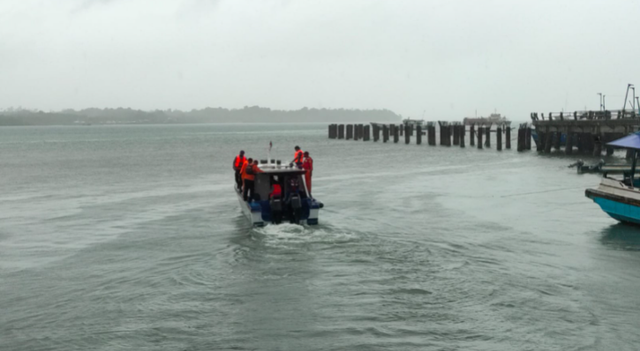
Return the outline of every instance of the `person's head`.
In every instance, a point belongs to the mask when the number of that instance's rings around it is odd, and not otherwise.
[[[247,162],[248,160],[248,163],[252,163],[253,161],[253,159],[252,158],[248,158]]]
[[[253,164],[256,165],[258,165],[258,160],[256,159],[257,160],[253,160]]]
[[[307,151],[308,152],[304,152],[304,156],[307,157],[309,157],[309,152]]]
[[[244,156],[245,153],[244,150],[242,150],[239,152],[240,156]]]
[[[295,146],[294,148],[297,152],[298,150],[299,152],[300,148],[299,146]]]

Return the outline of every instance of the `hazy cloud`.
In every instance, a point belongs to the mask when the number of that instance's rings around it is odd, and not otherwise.
[[[420,116],[425,109],[427,118],[459,119],[474,113],[487,114],[495,109],[511,117],[526,119],[529,112],[598,108],[598,92],[605,92],[609,108],[621,105],[626,84],[639,81],[636,15],[640,12],[640,2],[631,0],[601,1],[588,0],[559,2],[544,0],[373,1],[191,0],[180,1],[120,0],[59,0],[54,3],[31,0],[6,0],[0,3],[0,58],[0,107],[19,106],[46,109],[95,107],[170,108],[188,109],[209,106],[240,107],[247,105],[261,105],[275,108],[294,109],[306,107],[388,108],[405,115]]]

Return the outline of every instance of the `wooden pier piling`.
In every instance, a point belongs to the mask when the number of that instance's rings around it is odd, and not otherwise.
[[[488,125],[490,126],[484,128],[486,136],[485,147],[490,148],[491,144],[491,125]]]
[[[520,152],[524,151],[525,149],[525,145],[524,141],[525,135],[525,129],[520,125],[517,131],[518,135],[517,136],[517,151]]]
[[[475,126],[473,123],[470,128],[470,146],[475,146]]]
[[[387,143],[389,139],[389,127],[387,125],[383,125],[382,130],[383,128],[383,143]]]
[[[561,142],[561,137],[562,133],[559,131],[555,131],[553,136],[554,139],[553,144],[554,144],[553,146],[555,150],[560,150]]]
[[[371,136],[370,129],[371,129],[370,125],[365,125],[363,128],[363,141],[369,141]]]
[[[436,144],[436,132],[435,123],[433,122],[429,122],[427,125],[427,133],[428,145],[433,146],[437,145]]]
[[[458,146],[459,144],[459,126],[455,124],[452,125],[453,131],[453,144],[454,146]]]
[[[398,143],[399,139],[399,132],[402,130],[395,125],[392,125],[393,129],[393,133],[394,143]]]
[[[346,126],[346,140],[349,140],[353,138],[353,125],[350,124]]]
[[[338,139],[344,139],[345,137],[345,126],[344,124],[340,124],[339,126],[338,124]]]
[[[416,125],[416,143],[417,145],[421,145],[422,141],[422,128],[419,124],[417,127]]]
[[[511,130],[510,123],[505,126],[505,148],[508,150],[512,149],[511,148]]]
[[[404,128],[405,144],[409,144],[410,143],[411,133],[411,126],[409,125],[405,125]]]
[[[337,137],[337,124],[330,124],[328,127],[328,137],[331,139],[336,139]]]
[[[459,126],[460,130],[459,134],[460,147],[463,148],[465,147],[465,141],[466,127],[463,123]]]
[[[483,137],[484,129],[482,126],[479,126],[477,132],[477,148],[479,149],[483,149],[483,145],[482,141]]]
[[[565,154],[568,155],[572,155],[573,153],[573,146],[574,136],[572,133],[568,132],[566,133],[565,150]]]
[[[525,129],[525,141],[524,139],[525,145],[525,149],[527,150],[531,150],[531,138],[532,140],[531,133],[531,127],[527,125],[527,126]]]
[[[502,149],[502,128],[499,126],[498,125],[496,132],[496,150],[501,151]]]

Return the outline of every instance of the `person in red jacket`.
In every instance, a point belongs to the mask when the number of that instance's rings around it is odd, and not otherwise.
[[[309,156],[309,152],[304,152],[304,158],[302,166],[305,171],[305,180],[309,193],[311,193],[311,180],[313,169],[313,159]]]
[[[243,183],[241,175],[241,171],[242,167],[246,161],[243,150],[241,150],[239,154],[234,159],[233,164],[233,168],[235,172],[235,179],[238,191],[239,189],[239,192],[242,188]]]
[[[243,184],[243,198],[246,202],[253,194],[253,188],[255,176],[254,175],[252,166],[253,164],[253,159],[249,158],[243,165],[240,172],[242,178]]]

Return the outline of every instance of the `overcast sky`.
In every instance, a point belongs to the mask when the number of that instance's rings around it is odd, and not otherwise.
[[[230,108],[257,105],[279,109],[317,108],[387,108],[406,116],[427,118],[458,120],[465,116],[486,115],[496,110],[513,119],[527,119],[531,111],[545,112],[599,107],[598,91],[607,95],[607,109],[621,109],[627,83],[640,83],[640,0],[448,0],[444,1],[268,0],[0,0],[0,108],[19,106],[44,110],[93,107],[129,107],[143,109],[186,109],[221,106]]]

